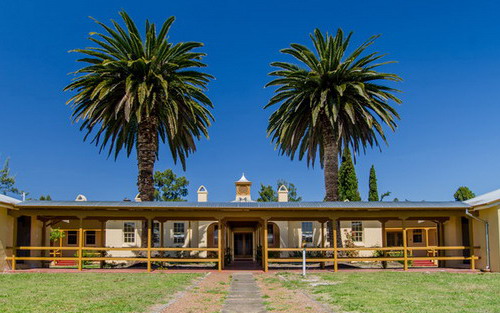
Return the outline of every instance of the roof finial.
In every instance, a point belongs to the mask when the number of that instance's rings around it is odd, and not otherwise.
[[[244,173],[243,172],[241,178],[236,182],[251,182],[246,178]]]

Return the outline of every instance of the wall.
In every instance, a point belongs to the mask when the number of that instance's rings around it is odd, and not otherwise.
[[[11,255],[11,250],[6,251],[6,247],[12,246],[12,236],[13,218],[6,213],[8,212],[7,208],[0,207],[0,272],[10,269],[10,262],[7,262],[5,258]]]
[[[488,221],[489,225],[490,253],[491,271],[500,272],[500,206],[496,206],[490,208],[479,210],[479,218]],[[475,250],[477,254],[479,254],[480,258],[476,263],[478,268],[482,269],[486,269],[486,252],[485,229],[484,223],[478,221],[474,221],[474,244],[481,247],[480,250]]]
[[[355,245],[359,247],[378,247],[382,246],[382,238],[381,223],[377,221],[362,221],[363,233],[363,241],[359,242],[354,242]],[[345,233],[350,233],[352,229],[351,227],[352,223],[351,221],[341,221],[340,225],[341,229],[342,239],[343,244],[347,238]],[[364,257],[368,257],[373,255],[374,251],[360,251],[358,256]]]

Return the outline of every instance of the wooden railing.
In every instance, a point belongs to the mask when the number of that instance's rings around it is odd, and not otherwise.
[[[16,270],[16,261],[65,261],[63,260],[77,261],[79,271],[83,269],[83,263],[87,261],[145,261],[147,265],[148,271],[151,271],[151,262],[175,262],[198,263],[217,263],[219,270],[221,270],[223,257],[219,248],[194,248],[172,247],[153,247],[149,248],[127,247],[41,247],[19,246],[21,247],[9,248],[13,251],[12,256],[5,258],[13,263],[11,269]],[[200,258],[158,257],[152,256],[152,252],[167,252],[165,251],[175,252],[179,251],[196,252],[216,252],[216,257],[212,258]],[[145,257],[122,257],[114,256],[110,257],[102,256],[85,256],[84,251],[97,251],[101,252],[108,251],[122,251],[145,252]],[[17,256],[15,252],[20,250],[29,251],[35,250],[44,251],[48,251],[54,256]],[[57,250],[60,252],[69,250],[76,251],[76,256],[72,257],[62,256],[57,256],[57,253],[51,252]]]
[[[472,253],[469,257],[461,256],[443,256],[437,255],[439,251],[454,250],[462,251],[466,250],[471,252],[475,249],[480,249],[480,247],[458,246],[429,246],[427,247],[375,247],[331,248],[268,248],[266,252],[305,252],[319,252],[323,252],[323,256],[328,252],[333,252],[332,257],[306,257],[306,262],[333,262],[335,272],[338,271],[338,262],[377,262],[402,261],[404,270],[408,269],[410,261],[423,260],[439,261],[454,260],[470,260],[470,268],[475,270],[475,261],[480,258]],[[339,255],[339,252],[359,252],[362,251],[373,251],[392,252],[397,251],[401,252],[402,256],[392,257],[394,256],[368,257],[344,257]],[[303,261],[302,257],[295,257],[271,258],[266,254],[266,261],[264,265],[264,270],[268,269],[268,263],[294,263]],[[420,250],[428,251],[428,256],[413,256],[413,251]]]

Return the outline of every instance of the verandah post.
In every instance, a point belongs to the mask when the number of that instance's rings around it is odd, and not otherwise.
[[[46,246],[46,222],[45,218],[42,222],[42,226],[41,241],[41,246],[44,247]],[[42,249],[41,255],[42,257],[46,257],[46,252],[48,251],[44,249],[43,251]],[[43,266],[43,262],[42,260],[42,264]]]
[[[18,218],[19,217],[15,216],[13,218],[13,227],[12,254],[12,263],[11,268],[12,270],[16,270],[16,260],[17,244],[17,240]]]
[[[404,217],[402,220],[403,239],[403,246],[404,268],[405,271],[408,270],[408,259],[407,240],[407,235],[406,220]]]
[[[333,244],[334,252],[333,250],[334,264],[334,272],[337,272],[338,270],[338,252],[337,233],[337,227],[334,226],[337,225],[337,220],[335,219],[336,220],[331,220],[332,224],[333,226],[334,224],[333,231]]]
[[[83,217],[79,217],[79,230],[78,235],[79,233],[78,244],[78,270],[81,271],[82,271],[83,267]]]
[[[152,232],[152,220],[151,218],[147,218],[147,271],[150,272],[151,272],[151,250]]]
[[[217,237],[218,241],[218,271],[222,271],[222,233],[221,231],[222,227],[222,223],[220,219],[218,221],[218,227],[217,231],[218,231]]]
[[[262,257],[264,261],[264,272],[267,272],[268,270],[268,229],[267,224],[268,226],[268,220],[266,219],[264,220],[263,233],[263,241],[264,245],[263,246]]]
[[[100,237],[100,244],[101,248],[104,248],[105,246],[105,228],[106,220],[103,219],[99,222],[101,222]],[[101,257],[105,257],[106,253],[103,249],[101,252],[100,250],[100,255]],[[105,262],[104,260],[100,262],[100,267],[101,269],[104,268]]]

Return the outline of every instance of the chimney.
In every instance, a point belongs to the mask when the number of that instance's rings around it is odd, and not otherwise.
[[[250,186],[251,188],[252,183],[245,177],[244,172],[242,176],[238,181],[235,182],[236,190],[236,195],[235,202],[253,202],[251,199]]]
[[[198,197],[198,202],[207,202],[208,200],[208,192],[205,186],[201,185],[198,189],[197,191]]]
[[[75,201],[87,201],[87,199],[84,195],[80,194],[76,197]]]
[[[285,185],[281,185],[278,189],[278,202],[288,202],[288,190]]]

